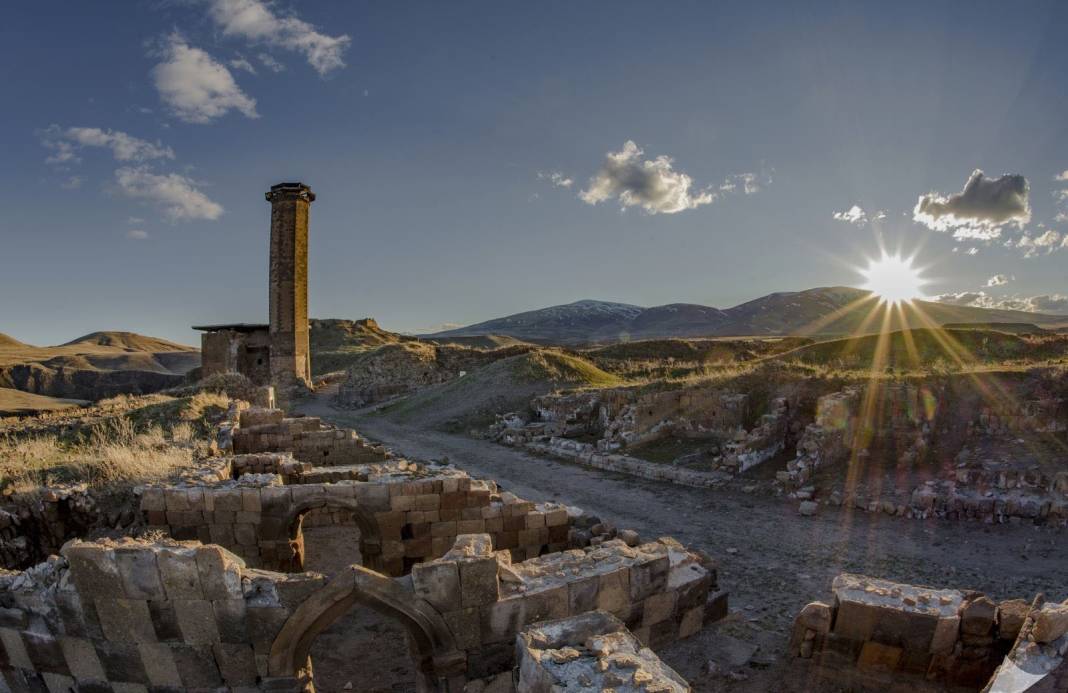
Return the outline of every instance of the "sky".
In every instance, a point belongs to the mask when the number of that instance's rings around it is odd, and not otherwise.
[[[864,283],[858,269],[885,250],[911,259],[927,281],[925,295],[964,304],[1068,313],[1068,8],[1065,2],[671,2],[331,2],[323,0],[163,0],[87,3],[40,0],[7,12],[0,28],[0,83],[4,115],[0,141],[0,331],[31,344],[56,344],[95,330],[130,330],[196,345],[192,324],[266,321],[269,206],[262,195],[273,183],[300,180],[315,190],[310,237],[310,310],[312,317],[376,318],[385,329],[420,332],[588,298],[650,306],[679,301],[726,307],[776,291]]]

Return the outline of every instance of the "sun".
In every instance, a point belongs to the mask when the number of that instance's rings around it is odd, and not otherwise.
[[[920,275],[920,271],[912,265],[912,258],[902,258],[899,254],[889,255],[884,252],[879,260],[870,260],[867,268],[859,271],[867,280],[863,287],[878,296],[882,302],[893,304],[906,303],[923,297],[921,289],[926,282]]]

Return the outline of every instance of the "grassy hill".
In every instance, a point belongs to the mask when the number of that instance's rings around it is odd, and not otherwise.
[[[499,359],[448,382],[425,388],[382,408],[381,415],[393,420],[417,425],[458,431],[482,427],[492,422],[496,414],[527,407],[532,398],[563,387],[606,387],[624,384],[621,379],[602,370],[586,359],[555,349],[539,349]]]
[[[782,354],[779,358],[788,361],[846,369],[869,369],[877,361],[881,367],[911,370],[942,366],[953,369],[995,364],[1058,362],[1068,360],[1068,336],[1023,336],[1000,331],[965,328],[961,329],[930,329],[898,330],[884,335],[867,335],[820,342]]]
[[[22,416],[77,407],[87,403],[83,400],[57,398],[25,392],[9,388],[0,388],[0,416]]]

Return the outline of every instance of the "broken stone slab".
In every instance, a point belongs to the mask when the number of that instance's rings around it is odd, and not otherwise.
[[[1031,636],[1035,642],[1044,643],[1052,643],[1068,633],[1068,603],[1056,604],[1047,603],[1034,614],[1034,625],[1031,631]]]

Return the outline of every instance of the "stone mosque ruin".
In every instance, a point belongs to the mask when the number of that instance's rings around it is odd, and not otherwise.
[[[0,690],[45,692],[326,691],[330,663],[319,659],[316,641],[346,624],[351,613],[373,613],[403,633],[403,653],[372,646],[333,654],[353,663],[395,657],[407,660],[414,680],[408,690],[475,693],[582,691],[684,692],[692,688],[656,653],[728,617],[728,596],[714,559],[669,537],[643,537],[562,503],[527,501],[448,462],[412,460],[316,417],[238,401],[213,428],[213,454],[176,478],[138,488],[140,536],[67,541],[34,567],[0,575]],[[926,690],[1049,693],[1068,691],[1068,607],[1031,594],[998,603],[982,593],[899,584],[864,575],[842,574],[834,582],[832,603],[810,602],[796,617],[784,658],[794,678],[821,690]],[[301,182],[271,187],[270,323],[201,326],[205,375],[238,372],[263,389],[311,387],[307,290],[308,212],[315,195]],[[689,431],[738,429],[744,420],[746,394],[724,392],[655,393],[644,398],[609,390],[593,395],[543,397],[537,421],[503,420],[494,431],[508,445],[538,446],[613,470],[628,467],[619,443],[655,438],[666,425]],[[804,484],[812,470],[837,454],[857,393],[821,396],[818,421],[807,428],[789,426],[799,395],[783,391],[766,414],[720,451],[719,470],[707,478],[680,473],[676,483],[705,487],[780,453],[789,435],[802,456],[784,471],[783,483]],[[309,537],[321,527],[350,529],[348,542],[316,549]],[[1056,426],[1057,414],[1036,408],[1016,426]],[[329,571],[309,570],[313,549],[327,552],[341,566]],[[62,523],[72,511],[66,498],[51,498],[50,522]],[[922,442],[922,423],[905,417],[899,422],[910,443]],[[0,516],[4,545],[12,544],[15,522]],[[587,434],[587,442],[567,442],[569,428]],[[372,690],[358,679],[339,689]]]
[[[193,328],[202,332],[202,371],[204,376],[229,372],[240,373],[256,384],[286,387],[311,384],[307,283],[308,265],[308,230],[310,206],[316,199],[310,187],[299,182],[275,184],[264,196],[271,205],[270,259],[269,266],[269,324],[249,324],[245,323],[199,326]]]

